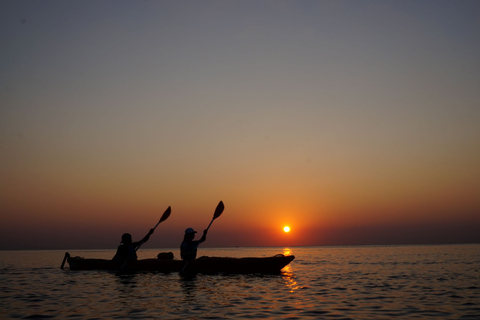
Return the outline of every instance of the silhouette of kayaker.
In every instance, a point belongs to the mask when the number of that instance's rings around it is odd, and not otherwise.
[[[192,228],[187,228],[185,231],[184,239],[180,246],[181,258],[186,261],[190,261],[196,259],[197,251],[198,246],[203,242],[206,240],[206,236],[208,231],[208,229],[204,230],[203,235],[199,240],[193,240],[195,236],[196,231]]]
[[[127,261],[133,260],[137,260],[137,256],[136,252],[138,247],[139,247],[144,243],[148,241],[150,236],[154,231],[154,229],[150,229],[148,233],[141,241],[135,242],[132,241],[132,237],[129,233],[125,233],[122,235],[121,242],[122,244],[118,246],[117,251],[115,255],[112,260],[116,262],[123,263]]]

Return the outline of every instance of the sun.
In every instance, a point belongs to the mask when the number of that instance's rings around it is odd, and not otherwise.
[[[285,226],[283,229],[284,232],[286,233],[290,232],[290,227],[289,226]]]

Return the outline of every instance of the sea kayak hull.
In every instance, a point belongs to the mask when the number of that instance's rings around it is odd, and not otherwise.
[[[71,270],[107,270],[116,271],[120,270],[125,271],[153,271],[167,273],[174,272],[203,273],[278,273],[295,258],[293,255],[286,256],[282,255],[278,255],[271,257],[251,257],[241,258],[219,257],[201,257],[187,263],[182,260],[143,259],[142,260],[130,261],[124,265],[120,265],[112,260],[102,259],[87,259],[79,257],[71,257],[67,252],[65,256]]]

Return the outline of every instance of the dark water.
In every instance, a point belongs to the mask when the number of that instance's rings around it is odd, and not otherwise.
[[[211,256],[271,256],[279,253],[294,254],[297,258],[279,275],[198,275],[193,278],[181,278],[179,274],[141,273],[121,276],[110,272],[59,270],[64,251],[0,251],[0,319],[223,319],[227,318],[274,319],[480,319],[480,245],[472,245],[351,247],[238,248],[226,249],[201,249],[201,254]],[[112,258],[114,251],[78,251],[70,250],[70,254],[88,257]],[[172,251],[178,257],[178,250],[151,250],[141,249],[140,258],[154,257],[158,251]]]

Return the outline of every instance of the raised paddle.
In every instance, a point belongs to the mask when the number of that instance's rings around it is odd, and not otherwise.
[[[152,230],[155,230],[158,225],[162,222],[164,221],[170,216],[171,212],[171,207],[169,206],[164,213],[158,222],[154,227]],[[136,251],[138,250],[143,243],[142,243],[134,250]]]
[[[215,219],[217,218],[223,213],[224,209],[224,205],[222,201],[220,201],[216,208],[212,219],[206,230],[208,231],[208,230]]]

